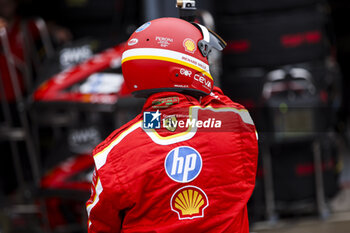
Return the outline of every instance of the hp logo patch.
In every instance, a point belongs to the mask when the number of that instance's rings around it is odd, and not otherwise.
[[[168,154],[166,158],[164,163],[166,172],[169,177],[176,182],[185,183],[189,182],[193,180],[198,176],[201,171],[202,167],[202,160],[201,156],[194,148],[186,146],[182,146],[172,149]]]
[[[160,114],[158,109],[156,112],[144,112],[143,115],[143,128],[146,129],[159,129],[161,126],[161,112]]]

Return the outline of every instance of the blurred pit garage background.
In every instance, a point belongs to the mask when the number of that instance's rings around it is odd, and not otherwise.
[[[115,129],[122,125],[139,113],[144,100],[132,98],[124,88],[120,65],[123,44],[135,29],[146,21],[165,16],[178,17],[175,0],[51,0],[0,0],[0,111],[0,232],[86,232],[86,214],[84,205],[90,194],[90,182],[93,170],[92,149]],[[213,66],[211,71],[216,82],[230,98],[248,108],[258,129],[260,149],[256,188],[248,204],[251,228],[251,232],[347,232],[350,227],[350,147],[349,123],[350,27],[350,3],[346,0],[223,0],[219,1],[197,0],[198,21],[217,32],[228,44],[222,54],[213,53],[211,60]]]

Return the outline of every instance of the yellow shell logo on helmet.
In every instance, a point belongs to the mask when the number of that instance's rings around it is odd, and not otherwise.
[[[190,38],[186,38],[183,42],[183,46],[184,46],[186,51],[190,53],[194,53],[196,50],[196,46],[195,42],[191,39]]]
[[[197,187],[193,186],[186,186],[181,188],[174,193],[171,200],[171,209],[177,213],[180,220],[187,219],[199,218],[204,217],[204,210],[209,204],[208,199],[206,195],[202,190]]]

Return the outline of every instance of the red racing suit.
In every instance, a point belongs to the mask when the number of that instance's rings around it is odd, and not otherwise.
[[[173,92],[165,92],[154,94],[147,99],[141,115],[114,132],[94,150],[95,171],[93,177],[91,198],[86,203],[88,215],[88,232],[95,232],[240,232],[249,233],[247,209],[246,205],[252,193],[255,183],[258,151],[256,130],[249,113],[240,105],[231,101],[217,87],[211,94],[198,100],[191,96]]]

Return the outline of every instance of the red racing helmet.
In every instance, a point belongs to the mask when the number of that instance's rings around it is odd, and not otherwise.
[[[200,24],[190,23],[184,20],[176,18],[161,18],[153,20],[142,25],[132,34],[127,43],[122,58],[122,69],[126,85],[135,96],[144,97],[157,92],[167,91],[186,92],[198,96],[210,94],[214,82],[209,70],[208,55],[213,48],[222,50],[227,44],[216,34]]]

